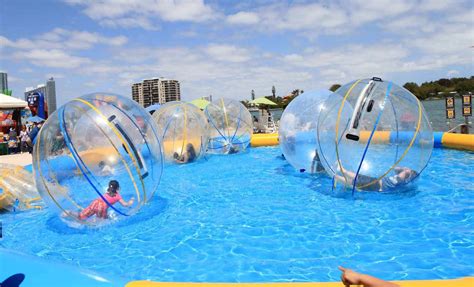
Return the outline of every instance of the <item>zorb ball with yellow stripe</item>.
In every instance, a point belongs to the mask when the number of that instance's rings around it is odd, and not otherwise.
[[[173,101],[163,105],[152,115],[153,119],[157,125],[158,131],[163,147],[164,157],[167,161],[174,162],[191,162],[196,160],[205,153],[208,140],[208,125],[207,120],[202,111],[194,105],[188,103]]]
[[[427,165],[433,149],[433,132],[427,115],[420,101],[407,90],[391,82],[375,78],[359,80],[348,83],[329,96],[320,112],[316,134],[319,145],[318,150],[320,160],[328,174],[334,178],[334,186],[352,190],[385,191],[406,187],[417,178]]]
[[[209,122],[210,138],[207,150],[208,153],[217,154],[230,154],[243,151],[248,147],[253,131],[252,116],[246,107],[238,101],[234,100],[221,98],[214,101],[207,106],[204,112]]]
[[[49,117],[37,136],[33,154],[33,167],[36,185],[40,194],[51,210],[55,211],[71,226],[76,227],[85,225],[94,226],[110,223],[120,218],[127,218],[135,213],[152,198],[158,187],[163,167],[161,148],[156,126],[151,117],[145,110],[132,100],[117,95],[109,94],[95,93],[72,100],[61,107]],[[112,199],[107,191],[111,180],[117,180],[120,186],[118,193],[126,204],[131,202],[130,206],[123,206],[115,195]]]

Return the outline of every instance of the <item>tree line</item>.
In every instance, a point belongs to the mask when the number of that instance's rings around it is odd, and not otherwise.
[[[468,78],[464,77],[452,78],[448,79],[444,78],[434,81],[425,82],[420,85],[413,82],[408,82],[403,85],[403,87],[415,95],[418,99],[423,100],[435,97],[440,97],[453,92],[458,95],[462,95],[470,92],[474,92],[474,75]],[[275,89],[273,85],[272,90],[272,95],[265,97],[278,104],[275,106],[271,106],[271,108],[284,108],[296,97],[304,92],[304,90],[298,89],[294,90],[285,97],[275,96]],[[331,91],[335,91],[342,86],[339,84],[334,84],[328,89]],[[242,101],[243,105],[249,106],[249,101]],[[252,89],[252,98],[256,97]]]
[[[412,92],[415,96],[421,100],[427,99],[431,97],[442,96],[446,94],[453,93],[460,95],[466,94],[470,92],[474,92],[474,75],[469,78],[464,77],[447,79],[446,78],[442,78],[436,81],[425,82],[419,85],[413,82],[406,83],[403,87]]]
[[[458,95],[462,95],[470,92],[474,92],[474,75],[468,78],[464,77],[445,79],[447,78],[442,78],[438,80],[434,81],[425,82],[420,85],[416,83],[412,82],[408,82],[403,85],[404,88],[408,90],[415,95],[418,99],[423,100],[433,97],[440,97],[446,94],[455,93]],[[331,92],[336,90],[342,85],[335,84],[330,87]]]

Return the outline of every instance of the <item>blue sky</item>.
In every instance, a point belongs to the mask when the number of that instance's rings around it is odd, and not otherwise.
[[[73,98],[96,91],[114,92],[130,97],[132,83],[153,77],[173,78],[180,81],[183,101],[209,95],[239,99],[249,98],[252,88],[259,97],[271,94],[271,88],[274,84],[278,95],[284,96],[295,88],[306,90],[327,88],[334,83],[345,83],[358,78],[377,76],[402,84],[409,81],[420,82],[446,77],[472,76],[473,72],[473,9],[471,1],[441,0],[363,0],[335,1],[239,1],[99,0],[0,0],[0,71],[8,71],[9,83],[16,97],[22,97],[25,88],[43,83],[51,76],[56,78],[58,101],[60,105]]]

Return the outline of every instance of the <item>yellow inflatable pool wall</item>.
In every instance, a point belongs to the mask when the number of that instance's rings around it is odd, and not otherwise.
[[[270,134],[254,134],[252,135],[250,143],[252,147],[267,146],[277,145],[279,144],[278,133],[272,133]]]
[[[448,133],[444,133],[442,137],[441,142],[442,146],[445,147],[456,149],[460,149],[465,150],[474,151],[474,135],[472,134],[460,134]]]
[[[179,283],[172,283],[144,281],[135,281],[127,284],[126,287],[313,287],[338,287],[345,286],[340,282],[302,283],[249,283],[191,283],[187,282]],[[474,287],[474,277],[465,277],[465,278],[442,280],[414,280],[392,281],[391,282],[395,283],[402,287],[436,287],[440,286],[447,287]],[[353,286],[363,286],[361,285],[350,285]]]
[[[470,151],[474,151],[474,134],[456,134],[452,133],[434,132],[434,147],[437,148],[441,147],[446,148],[458,149]],[[251,139],[251,146],[253,147],[279,145],[278,136],[277,132],[270,134],[254,134]],[[375,144],[380,143],[387,143],[391,141],[391,136],[390,132],[384,131],[376,131],[373,136],[371,142]],[[360,135],[360,141],[366,142],[370,135],[371,131],[362,131]]]

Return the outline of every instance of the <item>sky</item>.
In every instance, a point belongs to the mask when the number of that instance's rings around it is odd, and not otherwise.
[[[131,97],[131,85],[147,78],[161,77],[180,80],[182,100],[190,100],[205,96],[250,99],[252,89],[257,97],[270,95],[274,85],[278,96],[285,96],[294,89],[311,90],[328,88],[334,83],[344,84],[356,79],[376,76],[402,85],[407,82],[421,82],[453,77],[465,77],[473,75],[474,15],[473,2],[460,0],[384,0],[278,1],[256,0],[250,1],[132,0],[0,0],[0,70],[8,73],[9,87],[17,98],[22,98],[25,88],[44,83],[50,77],[55,77],[58,106],[84,94],[96,92],[110,92]]]

